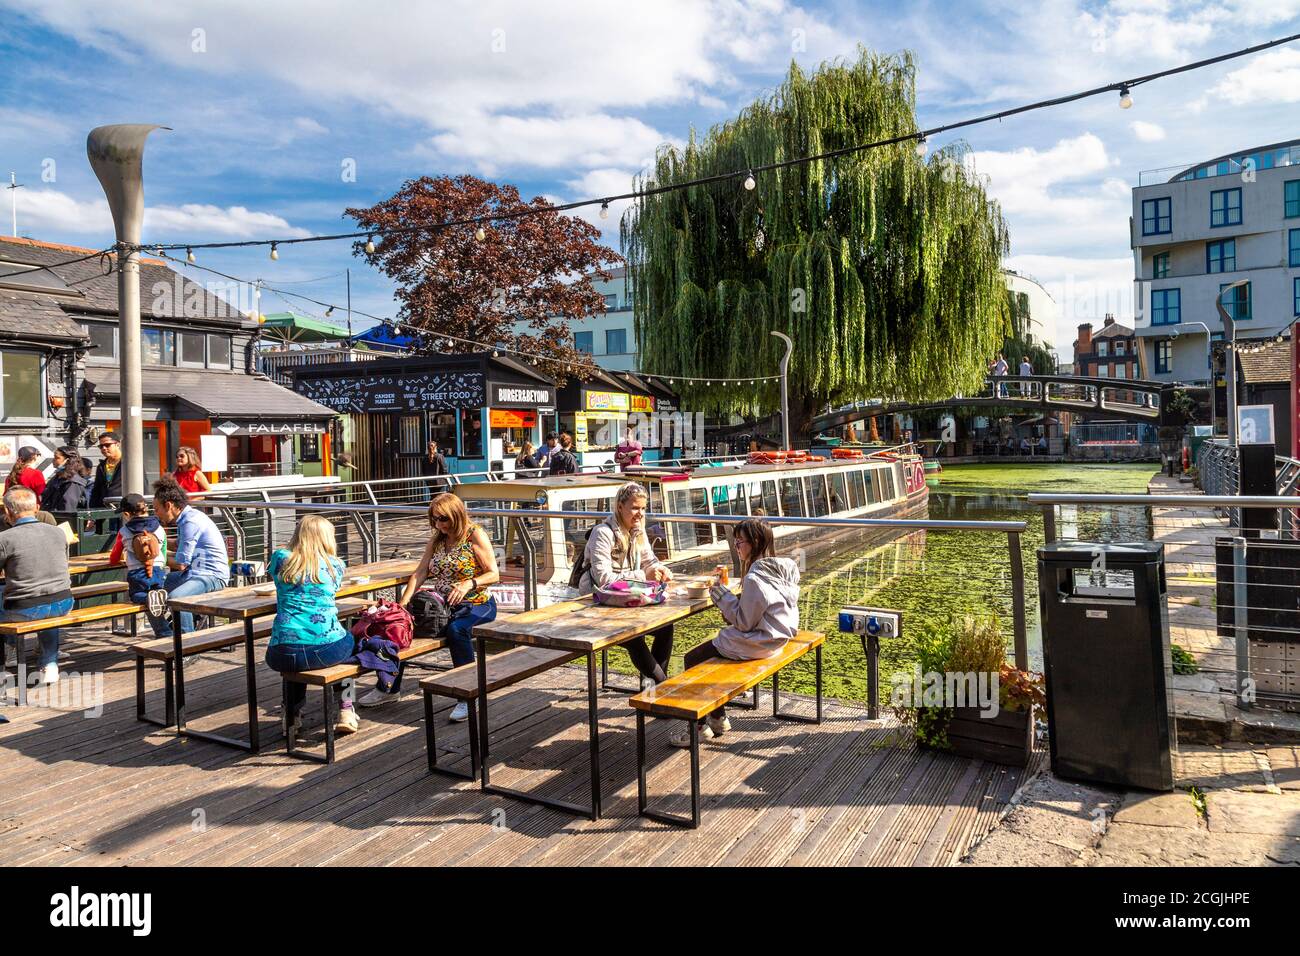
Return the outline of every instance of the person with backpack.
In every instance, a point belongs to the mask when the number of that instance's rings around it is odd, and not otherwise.
[[[735,526],[734,539],[743,574],[739,598],[718,581],[714,583],[709,593],[727,625],[712,638],[687,652],[683,663],[686,670],[713,658],[736,660],[765,659],[778,653],[799,630],[799,568],[793,559],[776,556],[771,524],[749,517]],[[719,737],[732,728],[723,708],[719,708],[700,722],[699,734],[704,740]],[[677,747],[690,747],[689,726],[669,735],[669,743]]]
[[[177,544],[175,553],[167,557],[168,572],[164,584],[168,598],[187,597],[222,589],[228,584],[230,576],[229,558],[224,538],[212,518],[190,505],[185,491],[169,476],[154,482],[153,511],[165,526],[176,526]],[[172,636],[163,613],[154,613],[150,622],[158,638]],[[193,615],[187,611],[179,614],[182,633],[194,630]],[[157,612],[154,599],[160,592],[155,591],[150,593],[150,607]]]
[[[561,432],[559,436],[559,446],[552,450],[549,461],[550,475],[577,474],[579,469],[577,459],[572,450],[573,441],[567,432]]]
[[[54,458],[55,473],[49,480],[41,497],[41,508],[47,512],[62,513],[75,512],[82,507],[86,499],[88,483],[83,471],[83,461],[78,451],[70,446],[62,446],[55,451]]]
[[[353,655],[356,641],[339,620],[335,596],[343,581],[345,566],[337,556],[334,527],[326,518],[308,514],[299,520],[287,548],[276,549],[266,569],[276,588],[277,608],[265,660],[268,667],[280,673],[293,673],[341,664]],[[301,715],[306,696],[306,684],[288,681],[289,700],[283,717],[286,737],[296,736],[301,726]],[[335,733],[350,734],[359,731],[360,722],[348,693],[344,693]]]
[[[483,529],[472,523],[462,500],[451,493],[439,493],[430,503],[428,515],[432,533],[417,567],[408,580],[399,603],[407,608],[421,589],[434,591],[450,611],[451,616],[445,627],[445,634],[454,667],[474,662],[473,627],[495,620],[498,605],[487,588],[501,580],[492,543]],[[363,706],[382,705],[398,698],[397,692],[386,693],[378,687],[358,702]],[[468,719],[467,702],[459,701],[448,716],[453,722]]]
[[[628,482],[619,489],[610,516],[590,530],[581,561],[582,570],[576,586],[581,594],[590,594],[597,588],[607,587],[617,580],[670,582],[673,578],[672,572],[656,557],[645,530],[645,514],[648,498],[647,489],[635,482]],[[641,690],[647,689],[665,680],[673,643],[673,628],[670,624],[650,633],[654,643],[648,649],[644,636],[622,644],[641,676]]]
[[[150,514],[148,504],[143,495],[132,493],[123,497],[118,508],[125,522],[119,529],[110,552],[110,563],[115,564],[125,557],[128,592],[131,601],[138,604],[149,604],[151,617],[165,609],[166,595],[165,591],[167,543],[166,534],[158,518]],[[162,595],[150,603],[149,592],[161,589]]]

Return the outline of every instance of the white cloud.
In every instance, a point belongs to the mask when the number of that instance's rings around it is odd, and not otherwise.
[[[1131,131],[1140,142],[1156,142],[1164,140],[1167,136],[1164,128],[1157,124],[1140,120],[1129,123]]]
[[[1085,321],[1099,327],[1106,314],[1114,314],[1119,321],[1132,325],[1134,288],[1133,277],[1133,261],[1131,256],[1098,258],[1030,254],[1010,256],[1006,263],[1008,267],[1037,280],[1054,299],[1060,311],[1053,342],[1063,360],[1069,360],[1071,344],[1077,335],[1077,326]]]
[[[243,206],[220,207],[207,204],[186,204],[179,206],[159,205],[146,207],[142,233],[147,241],[175,236],[235,239],[262,237],[268,235],[290,238],[309,235],[308,231],[291,225],[280,216],[248,209]],[[30,235],[61,233],[112,236],[112,222],[106,201],[102,199],[83,201],[56,190],[25,190],[18,191],[17,206],[20,233]]]
[[[458,119],[454,130],[432,137],[432,146],[441,156],[467,161],[486,175],[493,175],[503,168],[522,167],[570,167],[593,168],[640,163],[670,138],[636,119],[599,113],[559,118],[501,116]]]
[[[1300,50],[1283,48],[1270,51],[1251,59],[1248,65],[1229,73],[1209,91],[1211,95],[1236,106],[1300,102]]]

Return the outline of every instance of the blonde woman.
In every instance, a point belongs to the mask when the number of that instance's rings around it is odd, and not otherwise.
[[[278,672],[296,672],[335,665],[353,656],[355,641],[338,619],[335,596],[343,580],[345,565],[338,559],[333,525],[321,516],[307,515],[300,520],[287,548],[276,549],[268,566],[268,573],[276,585],[277,610],[266,655],[267,666]],[[285,715],[286,736],[298,733],[306,691],[305,685],[290,681],[288,709]],[[359,729],[359,721],[349,699],[345,693],[336,732],[352,733]]]
[[[183,446],[178,449],[177,456],[177,467],[173,474],[176,481],[189,495],[193,496],[209,490],[211,484],[201,469],[201,462],[197,451],[190,446]]]
[[[520,451],[515,460],[516,476],[523,478],[542,477],[542,472],[535,454],[534,445],[529,441],[524,441]]]
[[[648,498],[645,488],[636,482],[630,482],[619,488],[610,517],[592,529],[585,550],[586,569],[580,579],[579,591],[586,594],[620,579],[642,581],[653,580],[667,582],[673,579],[671,571],[656,558],[645,530],[645,514]],[[642,678],[642,690],[666,680],[666,672],[673,645],[673,625],[667,625],[651,633],[653,644],[648,650],[643,636],[623,644]]]
[[[486,533],[471,521],[462,500],[451,493],[440,493],[431,500],[428,513],[432,534],[415,571],[408,580],[399,603],[407,606],[421,588],[433,590],[444,599],[453,614],[446,631],[447,644],[455,667],[475,661],[472,631],[475,626],[495,619],[498,607],[487,588],[500,580],[494,550]],[[385,694],[377,689],[358,702],[366,707],[384,703],[397,698],[395,693]],[[458,702],[450,714],[450,721],[462,721],[469,717],[466,702]]]

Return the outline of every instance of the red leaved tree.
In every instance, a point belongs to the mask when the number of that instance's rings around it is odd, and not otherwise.
[[[375,229],[375,252],[367,254],[361,241],[354,250],[397,282],[403,334],[416,334],[418,348],[425,351],[465,351],[473,347],[439,337],[456,336],[479,344],[483,349],[512,348],[525,352],[540,371],[562,383],[570,377],[587,378],[583,370],[594,367],[588,354],[573,348],[569,321],[604,310],[604,299],[593,287],[592,278],[610,279],[603,266],[623,262],[619,253],[598,243],[600,231],[584,220],[559,214],[540,196],[525,204],[516,188],[466,176],[411,179],[394,196],[371,207],[345,210],[364,230]],[[438,227],[442,224],[487,216],[507,216],[527,210],[539,212],[482,224],[483,239],[479,240],[475,224]],[[515,332],[516,323],[526,323],[529,331]]]

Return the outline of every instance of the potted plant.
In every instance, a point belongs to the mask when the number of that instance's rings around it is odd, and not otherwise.
[[[1025,766],[1032,752],[1035,708],[1046,705],[1041,675],[1024,672],[1006,662],[1005,646],[998,620],[994,615],[964,617],[945,628],[925,629],[917,638],[918,659],[910,694],[894,695],[894,713],[914,731],[919,745],[1014,766]]]

